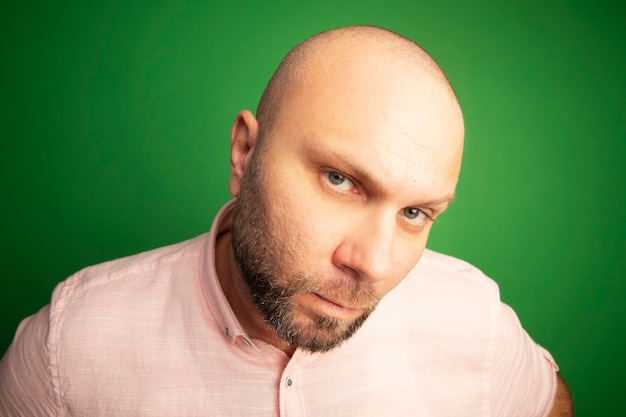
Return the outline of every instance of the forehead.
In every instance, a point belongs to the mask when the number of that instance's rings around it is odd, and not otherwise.
[[[430,65],[419,65],[413,60],[398,58],[390,53],[367,49],[358,53],[314,57],[305,62],[306,69],[298,71],[298,75],[291,80],[291,85],[283,99],[280,113],[286,116],[278,118],[281,123],[308,123],[336,129],[361,129],[367,132],[393,135],[398,134],[418,146],[447,146],[463,137],[463,130],[461,113],[451,88],[441,73]]]
[[[430,183],[431,188],[453,188],[458,174],[462,147],[463,130],[461,114],[453,95],[434,78],[406,67],[404,63],[382,65],[372,54],[345,61],[337,60],[322,61],[319,66],[300,77],[283,100],[275,138],[283,147],[291,144],[310,149],[321,149],[326,156],[336,155],[352,161],[371,175],[384,176],[387,180],[406,185],[417,181],[423,187]]]

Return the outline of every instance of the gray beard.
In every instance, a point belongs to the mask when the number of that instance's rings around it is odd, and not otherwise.
[[[268,209],[262,196],[261,173],[257,159],[254,154],[243,179],[239,196],[234,207],[232,226],[232,246],[236,262],[241,276],[248,289],[251,299],[269,327],[282,339],[291,346],[311,352],[326,352],[338,346],[353,335],[362,325],[374,309],[378,299],[372,289],[346,288],[332,288],[311,277],[303,276],[291,277],[285,285],[279,285],[277,278],[281,272],[281,261],[284,257],[275,244],[276,240],[270,232],[271,226],[267,217]],[[318,316],[309,324],[298,323],[295,318],[293,299],[295,295],[305,293],[332,294],[337,292],[347,294],[356,299],[362,299],[365,304],[373,306],[345,327],[341,321],[331,317]]]

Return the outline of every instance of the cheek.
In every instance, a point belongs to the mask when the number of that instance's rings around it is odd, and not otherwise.
[[[304,266],[308,264],[318,264],[321,259],[326,258],[330,259],[340,233],[335,222],[329,220],[327,214],[320,205],[312,201],[308,204],[302,205],[300,200],[295,200],[292,205],[281,204],[281,214],[277,218],[275,229],[278,234],[277,238],[282,242],[283,249],[289,254],[290,258],[298,261]]]
[[[268,209],[273,235],[282,242],[283,250],[288,250],[293,258],[320,256],[329,252],[340,234],[342,224],[347,220],[340,218],[345,209],[339,211],[320,189],[319,182],[315,175],[303,168],[297,169],[276,164],[274,170],[268,172],[266,186],[269,207]]]
[[[279,258],[287,274],[307,273],[322,267],[327,263],[331,262],[333,251],[337,244],[336,240],[340,233],[338,233],[336,219],[329,218],[329,211],[322,201],[301,189],[291,194],[287,192],[277,193],[271,201],[268,210],[268,220],[270,224],[271,244],[275,245]]]

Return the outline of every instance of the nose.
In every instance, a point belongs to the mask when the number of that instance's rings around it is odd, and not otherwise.
[[[394,243],[397,225],[395,213],[379,213],[375,215],[365,215],[361,218],[352,218],[348,229],[344,235],[342,241],[336,249],[333,258],[334,265],[343,270],[348,270],[357,276],[361,281],[376,282],[383,281],[393,276],[395,262],[394,255]]]

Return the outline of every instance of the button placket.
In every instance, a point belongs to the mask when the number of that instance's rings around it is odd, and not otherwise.
[[[296,350],[292,356],[288,361],[279,378],[276,382],[279,392],[280,416],[298,416],[307,415],[304,409],[306,393],[302,391],[308,391],[309,387],[307,383],[306,368],[312,364],[319,355]]]

